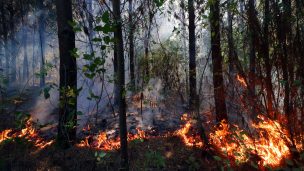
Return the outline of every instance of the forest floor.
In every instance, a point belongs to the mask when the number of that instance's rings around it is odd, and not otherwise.
[[[76,145],[66,150],[59,149],[54,143],[44,148],[37,148],[32,141],[25,137],[16,137],[0,142],[0,170],[48,170],[53,171],[69,170],[73,171],[77,170],[81,171],[90,170],[119,170],[119,150],[103,151],[97,149],[86,147],[81,147]],[[129,142],[129,148],[130,170],[139,171],[143,170],[152,171],[175,171],[208,170],[216,170],[229,169],[221,161],[216,159],[213,155],[209,156],[199,148],[186,146],[180,137],[173,135],[169,136],[158,136],[134,140]],[[156,105],[156,101],[145,102],[141,113],[138,100],[130,98],[128,101],[128,122],[130,131],[139,126],[143,129],[156,129],[159,135],[164,134],[161,132],[175,131],[181,124],[180,116],[183,109],[178,109],[173,103],[175,99],[165,100],[168,104],[162,103]],[[2,109],[0,115],[0,132],[7,129],[21,130],[16,123],[16,113],[45,113],[49,112],[47,116],[42,116],[47,120],[56,120],[56,115],[50,115],[58,111],[48,103],[42,101],[39,88],[35,87],[31,87],[22,91],[17,91],[13,88],[8,90],[5,101],[1,101]],[[99,131],[94,129],[100,128],[101,121],[106,121],[106,125],[102,131],[115,130],[113,134],[117,134],[118,128],[116,124],[118,117],[114,119],[110,111],[108,114],[100,117],[100,122],[89,132],[95,134]],[[39,136],[46,140],[54,140],[56,133],[56,126],[52,125],[46,128],[42,128],[39,132]],[[248,164],[234,168],[232,170],[259,170]],[[79,143],[88,134],[79,131]],[[92,116],[93,121],[87,122],[93,125],[94,118]]]
[[[0,170],[119,170],[119,151],[115,150],[103,152],[92,148],[82,147],[75,146],[67,150],[58,149],[55,144],[42,149],[38,148],[30,141],[23,137],[16,137],[4,141],[0,143]],[[180,138],[176,136],[170,137],[159,137],[130,141],[129,146],[130,170],[137,170],[218,170],[212,164],[208,160],[202,161],[201,150],[185,146]],[[7,92],[5,101],[1,101],[2,107],[0,126],[0,132],[6,129],[10,129],[21,130],[15,122],[17,116],[16,113],[28,114],[33,113],[42,113],[50,110],[45,102],[42,102],[40,91],[38,87],[31,87],[17,92],[17,88],[10,88]],[[154,126],[165,131],[169,131],[172,129],[176,129],[180,122],[178,113],[175,118],[170,115],[170,119],[165,117],[169,115],[162,116],[155,114],[160,112],[165,113],[171,112],[163,110],[158,105],[157,110],[155,104],[144,103],[141,115],[139,115],[140,108],[137,99],[137,104],[132,105],[128,115],[129,130],[136,126],[140,125],[146,129]],[[51,127],[40,132],[42,137],[49,140],[54,139],[56,133],[54,127]],[[101,120],[107,120],[107,128],[117,129],[115,123],[117,118],[110,120],[111,113],[101,118]],[[54,115],[44,116],[46,120],[53,120],[57,118]],[[97,159],[95,152],[104,154],[101,160]],[[51,113],[56,112],[56,108]]]

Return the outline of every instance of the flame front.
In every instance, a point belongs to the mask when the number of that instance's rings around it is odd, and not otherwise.
[[[87,137],[78,144],[77,146],[82,147],[89,147],[97,149],[106,150],[104,151],[116,150],[120,148],[120,139],[119,137],[115,138],[108,138],[106,132],[101,132],[95,137],[89,136]],[[143,139],[147,138],[146,135],[145,131],[142,130],[138,128],[136,128],[137,132],[137,134],[128,134],[128,141],[131,141],[137,139]]]
[[[258,115],[259,122],[251,124],[250,133],[243,130],[236,125],[228,124],[227,122],[223,121],[217,126],[214,129],[209,135],[209,142],[218,149],[221,156],[226,157],[234,163],[244,163],[250,161],[255,155],[255,159],[260,167],[269,166],[274,167],[279,166],[282,162],[282,160],[289,158],[291,154],[289,146],[291,142],[288,135],[288,131],[284,128],[276,121],[271,120],[262,115]],[[30,118],[25,125],[26,127],[20,131],[15,132],[11,129],[0,132],[0,143],[11,138],[22,137],[33,143],[37,148],[42,149],[52,144],[55,141],[46,141],[40,137],[39,138],[38,132],[34,127]],[[204,144],[199,135],[193,132],[193,122],[187,114],[184,114],[181,119],[185,124],[175,132],[166,134],[165,136],[179,136],[185,145],[191,147],[196,147],[200,148],[204,146]],[[112,150],[116,150],[120,148],[120,141],[119,137],[113,138],[109,138],[105,132],[101,132],[96,136],[88,136],[77,145],[83,147],[89,147],[107,151]],[[128,134],[128,141],[139,139],[148,139],[158,136],[150,136],[144,131],[137,128],[137,134]]]
[[[215,146],[222,151],[222,153],[228,157],[228,158],[232,158],[236,161],[242,163],[246,162],[254,156],[258,156],[258,163],[261,167],[265,165],[275,167],[281,164],[282,160],[290,157],[290,149],[288,148],[288,144],[290,141],[287,136],[287,132],[277,121],[273,121],[267,118],[262,115],[257,115],[260,120],[257,124],[252,124],[252,126],[256,132],[254,136],[249,136],[246,132],[235,125],[228,125],[225,121],[221,122],[220,126],[216,129],[214,133],[210,133],[210,139]]]
[[[54,140],[48,141],[46,141],[40,137],[39,136],[37,130],[34,128],[32,122],[33,124],[31,117],[27,122],[26,121],[25,128],[20,131],[15,132],[14,133],[12,129],[5,130],[1,132],[0,133],[0,143],[8,139],[19,137],[20,138],[24,138],[33,143],[35,147],[39,148],[37,149],[42,149],[50,145],[54,142]]]

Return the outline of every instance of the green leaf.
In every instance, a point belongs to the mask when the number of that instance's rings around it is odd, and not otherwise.
[[[103,158],[108,154],[102,151],[99,153],[99,157],[102,158]]]
[[[218,161],[222,161],[222,159],[218,156],[213,156],[214,159]]]
[[[100,38],[93,38],[92,41],[95,42],[102,42],[102,39]]]
[[[109,23],[110,19],[110,15],[108,11],[105,11],[102,16],[102,21],[105,23]]]
[[[164,4],[165,0],[154,0],[154,4],[155,3],[157,7],[160,7]]]

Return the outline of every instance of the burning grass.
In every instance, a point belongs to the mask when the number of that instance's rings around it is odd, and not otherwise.
[[[287,130],[281,126],[279,122],[269,119],[262,115],[258,115],[258,120],[256,123],[252,123],[249,130],[244,130],[236,125],[228,124],[224,120],[209,133],[209,146],[213,146],[215,153],[215,160],[227,161],[230,163],[225,167],[236,167],[248,163],[254,163],[255,167],[263,170],[268,167],[275,168],[284,165],[285,160],[291,158],[291,142]],[[199,134],[195,132],[194,124],[190,117],[185,113],[181,118],[184,123],[178,130],[161,135],[150,134],[149,131],[144,131],[138,128],[136,134],[128,133],[128,140],[131,146],[135,143],[140,141],[134,148],[140,147],[139,144],[145,144],[149,142],[159,142],[178,137],[184,146],[190,149],[201,149],[207,147],[200,138]],[[4,141],[16,138],[22,138],[32,143],[36,149],[41,150],[53,144],[54,140],[47,141],[39,136],[39,131],[34,127],[31,118],[26,123],[24,128],[19,131],[15,131],[11,129],[5,130],[0,133],[0,143],[3,143]],[[93,150],[110,152],[111,151],[117,152],[120,147],[120,141],[119,137],[110,138],[105,132],[101,132],[95,136],[91,135],[86,137],[77,144],[74,148],[88,148]],[[167,149],[165,144],[165,150],[161,150],[164,157],[169,159],[176,155],[177,152],[170,147],[171,151]],[[148,156],[157,157],[159,154],[155,152],[156,148],[148,146],[150,150]],[[158,143],[158,146],[163,146],[163,143]],[[135,149],[131,150],[132,155]]]
[[[49,141],[45,140],[39,136],[39,132],[35,128],[33,125],[32,119],[31,118],[27,120],[25,124],[25,128],[24,128],[19,131],[13,131],[12,129],[8,129],[1,132],[0,133],[0,143],[7,140],[17,138],[23,138],[34,144],[34,146],[38,148],[39,149],[43,149],[48,146],[52,144],[54,141],[55,140],[51,140]]]

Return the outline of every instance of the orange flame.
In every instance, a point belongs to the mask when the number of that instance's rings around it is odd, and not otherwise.
[[[228,125],[225,121],[221,122],[220,126],[216,129],[214,133],[210,133],[210,139],[213,144],[225,154],[228,158],[232,158],[236,161],[243,163],[249,161],[251,156],[256,155],[260,158],[258,163],[261,167],[266,165],[271,166],[279,166],[283,159],[290,157],[290,150],[287,144],[291,142],[287,137],[287,132],[278,122],[268,119],[262,115],[257,115],[260,120],[257,124],[252,124],[252,127],[256,129],[257,133],[256,137],[250,136],[244,131],[235,125]]]
[[[38,149],[42,149],[50,145],[54,142],[54,140],[48,141],[46,141],[40,137],[39,138],[38,132],[33,126],[32,122],[33,123],[31,118],[26,122],[25,127],[25,128],[20,131],[13,133],[12,129],[5,130],[1,132],[0,133],[0,143],[8,139],[13,138],[19,137],[20,138],[24,138],[31,142],[33,142],[34,146],[38,148]]]
[[[87,137],[78,144],[77,146],[82,147],[89,147],[97,149],[105,150],[106,151],[115,150],[120,148],[120,138],[108,138],[107,134],[105,132],[101,132],[95,137],[89,136]],[[144,139],[146,138],[146,134],[145,131],[139,129],[139,128],[135,128],[137,129],[137,134],[134,135],[129,133],[128,136],[128,141],[131,141],[137,139]],[[88,142],[91,141],[88,139],[92,139],[92,142]]]
[[[177,135],[181,138],[186,146],[188,146],[193,147],[191,146],[198,147],[203,147],[203,143],[199,135],[189,135],[190,131],[190,130],[192,126],[191,122],[187,114],[184,114],[181,119],[181,120],[186,121],[186,124],[174,133]]]
[[[237,79],[242,86],[247,87],[247,83],[246,83],[245,79],[238,74],[237,75]]]

